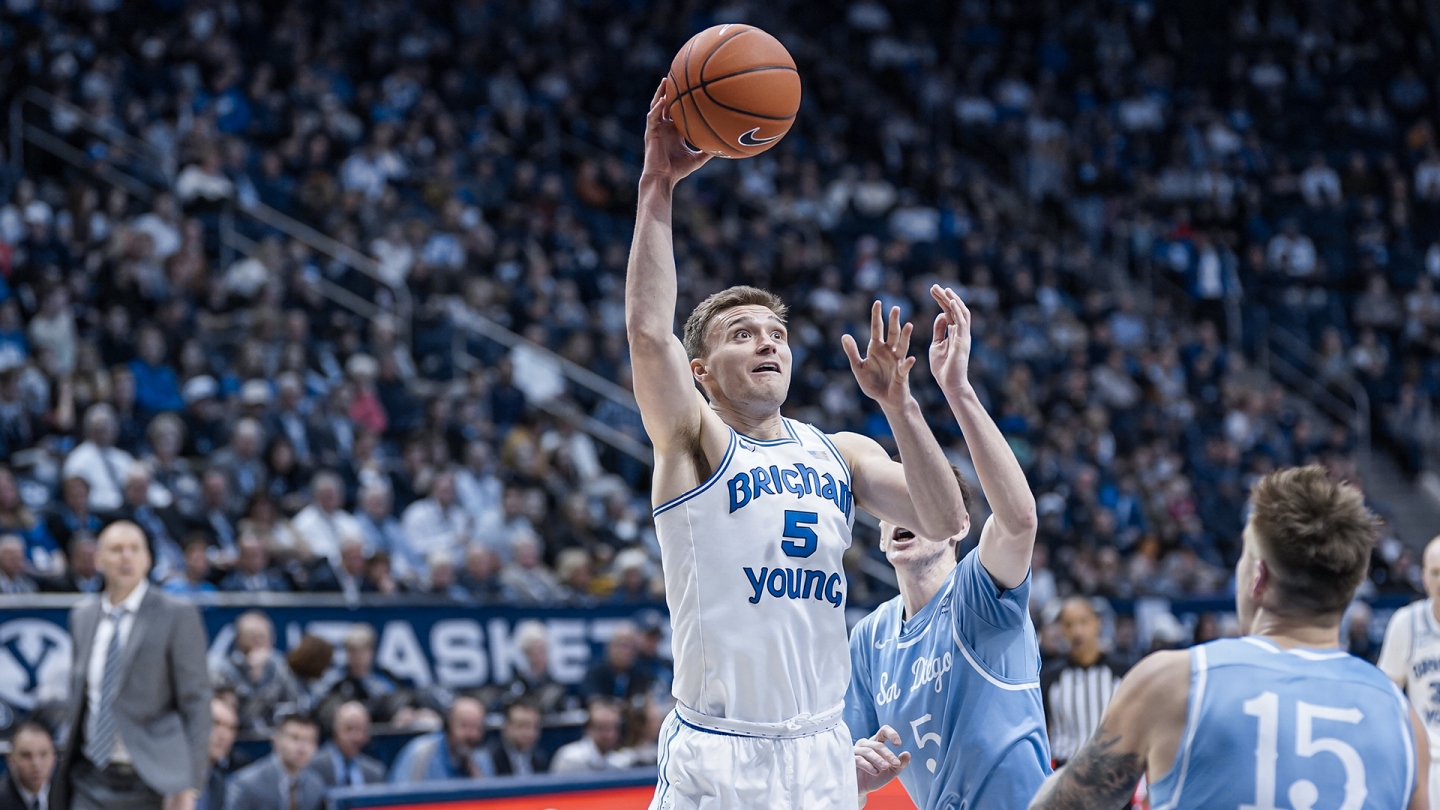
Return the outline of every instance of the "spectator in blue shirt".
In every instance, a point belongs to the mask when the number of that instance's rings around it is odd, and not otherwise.
[[[446,716],[444,729],[414,739],[403,748],[392,766],[390,777],[391,783],[413,783],[493,776],[493,763],[480,747],[485,735],[484,721],[485,713],[482,703],[472,698],[462,697],[456,699]]]
[[[141,328],[138,340],[138,357],[128,364],[134,378],[136,406],[144,415],[170,411],[178,412],[184,410],[185,402],[181,396],[179,383],[174,369],[166,364],[166,346],[163,334],[154,325]]]

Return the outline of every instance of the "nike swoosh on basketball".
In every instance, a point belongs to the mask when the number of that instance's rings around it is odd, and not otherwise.
[[[779,135],[766,138],[757,138],[753,136],[758,132],[759,126],[739,136],[738,141],[740,145],[749,147],[760,146],[778,139]]]

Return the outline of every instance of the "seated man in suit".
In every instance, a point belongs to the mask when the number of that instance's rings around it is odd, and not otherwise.
[[[538,747],[541,731],[541,713],[535,704],[524,700],[516,700],[507,706],[500,738],[486,746],[485,753],[491,760],[496,776],[526,776],[547,772],[549,764],[549,755]]]
[[[35,722],[21,723],[11,736],[11,751],[6,757],[7,774],[0,781],[0,810],[48,810],[48,796],[51,778],[56,761],[54,740],[47,727]]]
[[[282,592],[291,590],[289,584],[271,565],[269,553],[261,539],[252,533],[242,536],[238,544],[239,552],[235,569],[220,582],[219,590],[226,592]]]
[[[226,780],[233,769],[231,754],[238,730],[238,714],[229,701],[217,695],[210,703],[212,722],[208,748],[209,767],[205,785],[195,803],[194,810],[224,810]]]
[[[323,807],[325,786],[318,775],[308,768],[318,745],[319,729],[313,718],[298,713],[281,717],[271,737],[272,754],[235,773],[228,784],[225,810],[319,810]]]
[[[284,655],[274,648],[274,625],[268,615],[259,610],[250,610],[236,618],[234,648],[228,657],[212,671],[211,676],[215,689],[233,691],[236,696],[241,731],[253,731],[268,728],[277,713],[291,711],[299,705],[304,695],[302,688],[289,668]]]
[[[582,739],[561,747],[556,753],[552,762],[552,773],[565,773],[608,770],[620,767],[614,754],[618,749],[621,737],[622,715],[622,704],[615,699],[601,696],[592,698],[589,704],[589,715]]]
[[[386,782],[386,768],[381,762],[362,753],[371,740],[371,717],[364,705],[356,700],[341,705],[335,712],[332,728],[331,741],[320,748],[310,766],[327,787],[356,787]]]

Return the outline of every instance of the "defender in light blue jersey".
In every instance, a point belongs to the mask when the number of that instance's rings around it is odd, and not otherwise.
[[[943,311],[934,325],[937,344],[948,334],[950,351],[932,359],[932,370],[957,418],[993,513],[982,530],[978,549],[956,563],[957,545],[969,528],[943,542],[916,536],[911,530],[881,521],[881,546],[897,573],[901,594],[855,625],[850,641],[852,678],[843,716],[856,742],[856,769],[861,798],[897,776],[920,810],[947,808],[1019,808],[1025,806],[1051,771],[1039,677],[1040,661],[1036,633],[1028,613],[1029,567],[1036,531],[1035,501],[1013,452],[967,382],[971,313],[952,290],[932,291]]]
[[[1339,645],[1340,618],[1367,570],[1375,521],[1356,488],[1330,479],[1323,467],[1311,466],[1268,474],[1251,489],[1252,513],[1242,536],[1243,552],[1236,569],[1237,613],[1246,636],[1153,655],[1139,663],[1121,684],[1093,738],[1042,788],[1031,809],[1120,807],[1143,773],[1149,777],[1152,810],[1230,809],[1257,810],[1422,810],[1428,806],[1428,745],[1423,726],[1399,690],[1379,669],[1345,652]]]

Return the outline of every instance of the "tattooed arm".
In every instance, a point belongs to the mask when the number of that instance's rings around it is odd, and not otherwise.
[[[1030,805],[1030,810],[1120,810],[1127,808],[1141,776],[1148,772],[1152,783],[1165,775],[1173,762],[1184,729],[1190,676],[1188,651],[1165,651],[1145,658],[1125,677],[1108,707],[1100,727],[1068,764],[1049,777]]]

